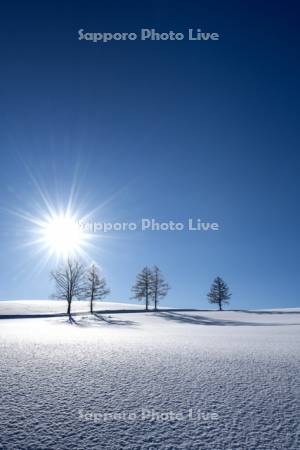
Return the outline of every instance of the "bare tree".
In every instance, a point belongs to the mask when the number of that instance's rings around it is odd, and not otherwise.
[[[143,269],[137,276],[135,285],[132,287],[133,297],[133,298],[139,300],[137,301],[141,301],[145,300],[145,308],[147,312],[149,309],[149,305],[152,295],[153,283],[152,272],[150,268],[146,266]]]
[[[209,302],[213,304],[218,304],[219,306],[219,310],[222,311],[222,308],[223,304],[228,304],[231,296],[231,294],[227,285],[221,277],[216,277],[213,282],[210,291],[207,295]]]
[[[84,268],[78,261],[68,258],[65,263],[60,266],[57,270],[51,272],[51,277],[54,281],[56,285],[56,291],[55,298],[62,299],[66,300],[68,305],[67,310],[67,314],[71,317],[71,305],[73,298],[80,298],[82,293],[83,288],[84,274]]]
[[[105,278],[101,276],[99,268],[93,263],[86,272],[85,279],[84,293],[85,297],[89,298],[90,302],[90,311],[93,315],[93,304],[94,300],[101,300],[110,293],[110,289],[107,288],[106,282]]]
[[[156,266],[154,266],[152,270],[152,297],[154,305],[154,310],[156,311],[160,300],[166,296],[170,288],[169,284],[166,282],[160,269]]]

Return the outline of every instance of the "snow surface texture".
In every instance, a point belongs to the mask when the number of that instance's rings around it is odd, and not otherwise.
[[[33,314],[37,315],[66,313],[67,309],[67,305],[66,301],[56,300],[35,300],[31,301],[25,300],[21,300],[17,301],[0,301],[0,315],[29,315]],[[137,309],[141,310],[144,309],[142,305],[119,303],[94,301],[94,309],[105,310]],[[72,301],[72,313],[84,312],[82,313],[89,312],[90,304],[88,301]]]
[[[141,449],[230,450],[300,450],[300,394],[299,370],[300,342],[300,309],[243,312],[171,311],[143,313],[114,313],[92,317],[87,314],[74,316],[75,323],[70,324],[65,317],[0,320],[1,390],[0,417],[0,449],[45,450],[83,449],[136,450]],[[10,302],[9,314],[24,313],[19,302]],[[7,302],[0,302],[0,313],[7,314]]]

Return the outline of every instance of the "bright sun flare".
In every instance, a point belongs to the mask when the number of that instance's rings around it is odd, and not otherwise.
[[[65,257],[80,251],[83,244],[85,236],[78,223],[74,218],[66,214],[52,217],[45,224],[43,228],[43,240],[44,242],[51,252]]]

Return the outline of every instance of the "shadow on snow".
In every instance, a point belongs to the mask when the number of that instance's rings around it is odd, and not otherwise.
[[[137,324],[136,322],[129,320],[127,320],[115,319],[110,316],[106,317],[98,313],[94,313],[93,315],[89,316],[83,316],[76,320],[72,314],[67,320],[70,324],[85,328],[92,327],[97,327],[102,323],[103,325],[103,323],[107,324],[111,326],[136,326]]]
[[[170,321],[176,321],[181,323],[190,324],[200,325],[229,326],[273,326],[296,325],[300,324],[286,323],[264,323],[250,322],[240,321],[221,319],[209,318],[204,316],[196,315],[189,315],[177,312],[171,311],[165,311],[163,312],[158,312],[154,313],[154,315]]]

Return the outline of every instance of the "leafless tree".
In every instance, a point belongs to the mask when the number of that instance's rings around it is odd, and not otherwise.
[[[149,309],[149,305],[151,298],[152,294],[153,284],[152,272],[150,268],[146,266],[147,267],[144,267],[142,271],[137,275],[135,284],[132,288],[133,296],[133,298],[139,300],[137,301],[141,301],[145,300],[145,308],[147,312]]]
[[[84,296],[90,300],[90,311],[93,315],[93,304],[94,300],[101,300],[110,293],[110,289],[107,288],[106,282],[105,278],[101,276],[99,268],[93,263],[87,270],[85,276],[84,292]]]
[[[152,277],[151,283],[152,285],[151,292],[154,305],[154,310],[156,311],[160,300],[166,296],[170,288],[169,284],[165,281],[164,277],[160,269],[156,266],[154,266],[151,273],[151,279]]]
[[[56,291],[55,296],[56,298],[66,300],[68,305],[67,310],[67,314],[71,317],[71,305],[73,298],[80,298],[82,294],[84,285],[83,286],[84,278],[84,269],[82,265],[77,261],[69,258],[56,270],[51,272],[51,277],[54,281],[56,285]]]

